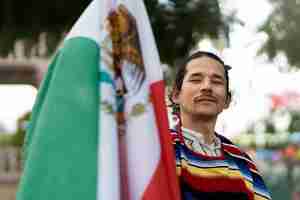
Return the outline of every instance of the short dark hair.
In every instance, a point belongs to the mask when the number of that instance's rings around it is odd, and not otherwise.
[[[186,72],[186,67],[189,62],[194,59],[202,57],[208,57],[213,59],[221,63],[224,68],[224,74],[226,81],[226,90],[227,94],[230,94],[229,85],[229,77],[228,72],[231,68],[230,66],[225,64],[223,60],[218,56],[217,55],[210,52],[204,51],[197,51],[193,53],[184,60],[183,64],[180,64],[175,77],[174,88],[172,89],[176,89],[178,91],[182,90],[181,89],[184,77],[187,71]]]

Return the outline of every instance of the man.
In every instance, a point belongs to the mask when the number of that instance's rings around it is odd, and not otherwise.
[[[177,172],[179,177],[183,200],[215,200],[219,199],[242,200],[260,200],[271,199],[268,191],[255,165],[248,155],[241,150],[226,138],[216,133],[215,128],[217,117],[224,109],[228,108],[231,100],[231,94],[229,90],[229,79],[228,72],[230,68],[216,55],[209,52],[198,51],[187,58],[184,64],[180,67],[176,76],[175,83],[171,96],[171,100],[175,106],[175,111],[178,115],[179,121],[177,128],[171,131],[173,137],[176,155]]]

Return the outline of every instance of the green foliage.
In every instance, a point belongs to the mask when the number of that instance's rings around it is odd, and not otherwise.
[[[12,136],[11,141],[11,145],[19,147],[22,147],[24,140],[26,129],[27,124],[30,118],[31,113],[29,112],[28,112],[18,119],[18,123],[17,121],[18,127],[16,133]]]
[[[268,39],[258,53],[267,53],[268,57],[273,60],[279,52],[283,52],[287,57],[288,60],[291,65],[300,68],[300,44],[299,46],[300,40],[300,2],[295,0],[268,0],[274,5],[273,11],[265,22],[259,29],[259,31],[264,31],[268,35]]]
[[[300,114],[299,110],[298,112],[293,111],[295,112],[291,112],[292,119],[290,124],[288,128],[288,131],[291,132],[300,132]]]
[[[203,1],[187,0],[170,0],[164,3],[158,0],[144,0],[147,9],[149,14],[162,62],[173,65],[176,59],[183,58],[196,43],[200,39],[205,36],[216,38],[222,34],[228,36],[229,29],[229,25],[232,21],[231,17],[226,19],[221,13],[218,0]],[[25,48],[27,56],[34,54],[40,56],[36,48],[36,45],[40,40],[41,35],[45,35],[48,52],[43,56],[48,56],[52,54],[61,40],[91,0],[81,0],[73,1],[69,0],[61,1],[57,0],[49,1],[44,1],[32,0],[28,1],[2,0],[0,3],[0,55],[5,56],[13,52],[15,42],[21,40],[25,42]]]
[[[82,0],[72,1],[68,0],[62,1],[57,0],[49,1],[30,0],[28,1],[6,0],[2,0],[0,3],[0,11],[1,15],[0,20],[0,44],[1,48],[0,55],[6,55],[13,50],[14,45],[17,40],[24,40],[25,42],[28,56],[32,50],[34,46],[39,40],[40,35],[43,33],[47,33],[47,43],[49,51],[48,53],[52,53],[59,41],[63,37],[63,33],[70,28],[73,23],[90,1],[88,0]]]
[[[154,33],[158,47],[162,62],[172,65],[178,59],[182,59],[195,44],[202,38],[206,36],[213,38],[218,38],[222,32],[224,35],[228,34],[229,26],[225,21],[220,10],[218,0],[203,1],[183,0],[170,0],[168,4],[159,4],[158,1],[152,0],[144,0],[149,13]]]
[[[12,136],[9,134],[0,133],[0,147],[3,146],[7,146],[11,144]]]

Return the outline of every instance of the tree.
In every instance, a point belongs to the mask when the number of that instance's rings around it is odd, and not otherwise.
[[[295,67],[300,68],[300,44],[299,46],[300,38],[300,11],[300,1],[296,0],[268,0],[274,6],[272,11],[268,18],[264,23],[259,29],[259,31],[264,31],[268,36],[268,38],[261,48],[259,53],[267,53],[268,57],[273,60],[279,52],[283,52],[286,56],[290,64]]]
[[[292,119],[290,123],[288,128],[288,132],[294,133],[296,132],[300,132],[300,111],[291,111],[291,119]]]
[[[17,124],[17,129],[14,135],[12,135],[11,141],[11,145],[18,147],[22,147],[24,142],[25,135],[26,129],[28,125],[30,119],[31,113],[32,112],[27,112],[18,119]]]
[[[176,58],[183,58],[193,46],[203,37],[208,36],[213,38],[217,38],[221,35],[228,37],[229,28],[230,24],[234,21],[232,16],[223,16],[220,9],[218,0],[203,1],[201,0],[170,0],[164,3],[158,0],[144,0],[146,7],[148,11],[154,32],[162,62],[173,65]],[[49,56],[54,52],[58,44],[83,10],[89,4],[91,0],[81,0],[73,1],[69,0],[61,1],[57,0],[49,1],[29,0],[31,1],[2,0],[0,3],[1,18],[0,16],[0,55],[5,56],[13,52],[16,41],[23,40],[27,56],[34,54],[41,56],[36,47],[42,35],[46,39],[47,51],[44,56]]]
[[[222,32],[222,34],[228,37],[230,20],[225,20],[225,16],[222,16],[218,1],[214,0],[208,1],[180,0],[170,0],[168,4],[159,4],[158,1],[153,0],[145,1],[151,21],[155,37],[157,42],[160,55],[163,63],[174,64],[175,58],[180,59],[185,56],[194,45],[202,38],[208,36],[212,38],[218,38]],[[153,2],[156,2],[156,8],[150,7],[154,5]]]
[[[67,31],[71,26],[90,1],[89,0],[63,1],[56,0],[48,1],[31,0],[27,1],[8,0],[2,0],[0,3],[1,18],[0,16],[0,42],[1,48],[0,55],[5,56],[14,50],[14,44],[19,40],[23,40],[25,45],[25,49],[28,56],[34,51],[35,46],[39,41],[41,34],[45,33],[46,40],[48,51],[47,50],[48,55],[52,53],[63,36],[63,33]]]

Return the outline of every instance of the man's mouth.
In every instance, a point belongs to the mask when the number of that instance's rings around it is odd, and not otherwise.
[[[215,103],[216,101],[217,100],[213,97],[203,96],[199,96],[201,97],[195,97],[194,100],[196,102],[211,102]]]

